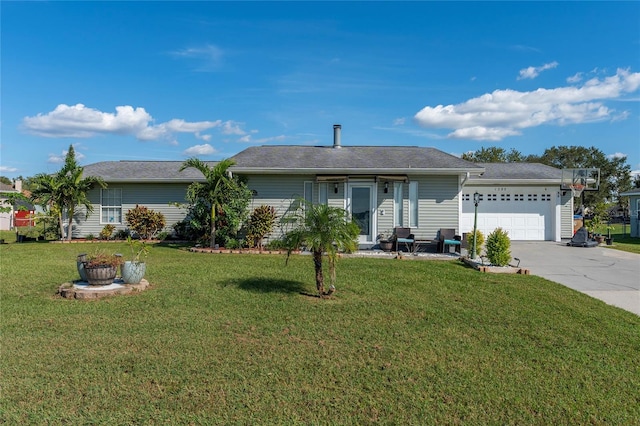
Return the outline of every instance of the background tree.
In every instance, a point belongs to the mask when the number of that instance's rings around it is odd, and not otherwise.
[[[78,165],[73,146],[71,144],[65,158],[65,163],[61,170],[54,175],[38,174],[30,182],[32,195],[31,200],[45,208],[56,212],[59,221],[60,235],[68,240],[72,239],[72,226],[77,207],[83,206],[85,210],[85,220],[93,211],[93,206],[87,195],[88,191],[97,186],[105,188],[107,184],[100,178],[91,176],[84,178],[83,174],[84,168]],[[68,221],[65,235],[63,219],[65,214]]]
[[[518,151],[513,148],[507,152],[504,148],[498,147],[490,147],[486,148],[482,147],[479,151],[464,153],[461,159],[477,163],[497,163],[520,162],[525,161],[525,157]]]
[[[12,185],[13,183],[11,179],[5,176],[0,176],[0,183],[2,183],[6,185]]]
[[[288,255],[294,250],[303,246],[311,251],[314,265],[316,286],[319,296],[325,296],[323,266],[323,254],[327,258],[331,276],[332,286],[335,282],[335,266],[339,251],[353,251],[357,249],[358,244],[357,240],[360,230],[357,224],[350,220],[348,213],[343,209],[321,204],[315,205],[301,200],[297,202],[300,207],[294,210],[293,215],[285,218],[285,222],[294,227],[283,236],[283,241],[288,250]]]
[[[543,163],[560,169],[569,168],[600,168],[600,191],[589,192],[585,191],[582,195],[582,204],[586,207],[593,208],[596,204],[607,201],[620,200],[619,193],[631,188],[630,166],[626,162],[626,157],[618,157],[608,158],[602,151],[595,147],[569,146],[555,146],[545,150],[539,160]]]
[[[190,158],[185,161],[179,170],[182,171],[188,168],[193,168],[201,172],[205,178],[205,183],[195,182],[188,187],[187,194],[187,200],[191,205],[190,210],[192,214],[188,217],[188,221],[192,227],[200,227],[208,225],[209,231],[209,247],[215,247],[217,226],[221,221],[230,229],[237,231],[241,223],[243,214],[246,218],[246,208],[250,199],[250,192],[240,179],[231,177],[228,170],[234,163],[231,159],[222,160],[212,167],[197,158]],[[204,219],[201,214],[203,210],[208,210],[208,218]]]
[[[633,180],[633,188],[640,188],[640,174],[636,174]]]

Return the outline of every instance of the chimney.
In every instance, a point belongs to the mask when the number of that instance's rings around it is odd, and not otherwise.
[[[334,133],[334,140],[333,147],[336,148],[341,148],[341,125],[339,124],[335,124],[333,125]]]
[[[17,179],[13,181],[13,186],[15,190],[15,191],[21,193],[22,191],[22,180],[17,180]]]

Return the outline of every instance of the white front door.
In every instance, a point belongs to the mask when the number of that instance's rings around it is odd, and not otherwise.
[[[348,188],[348,192],[347,207],[352,219],[360,227],[359,243],[370,243],[374,242],[375,224],[374,199],[374,189],[375,187],[373,183],[349,183]]]

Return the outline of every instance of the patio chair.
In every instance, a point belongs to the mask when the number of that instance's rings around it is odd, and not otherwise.
[[[397,253],[399,244],[405,244],[407,251],[411,252],[414,244],[415,240],[414,234],[411,233],[411,228],[397,227],[394,229],[394,233],[391,239],[395,244],[395,250]]]
[[[444,228],[440,228],[438,235],[438,252],[443,253],[447,252],[450,246],[454,246],[457,253],[461,253],[462,237],[455,234],[455,229]]]

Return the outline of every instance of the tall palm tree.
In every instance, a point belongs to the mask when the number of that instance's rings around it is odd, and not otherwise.
[[[315,272],[316,287],[320,297],[325,296],[323,266],[323,256],[327,256],[332,285],[335,283],[335,266],[339,251],[354,251],[357,247],[357,239],[360,229],[356,223],[350,220],[347,212],[343,209],[322,204],[315,205],[301,200],[294,214],[293,228],[284,235],[283,239],[289,254],[293,250],[303,246],[311,251]],[[291,224],[290,218],[284,219]]]
[[[236,163],[233,160],[227,159],[222,160],[212,167],[195,157],[185,160],[179,170],[181,172],[188,168],[193,168],[201,172],[205,179],[205,183],[195,182],[191,185],[190,190],[210,203],[210,220],[211,224],[210,237],[210,247],[215,247],[216,227],[216,221],[217,211],[223,207],[225,193],[236,184],[229,174],[228,169]]]
[[[65,163],[60,171],[52,175],[41,173],[34,177],[34,187],[32,191],[31,200],[55,212],[58,217],[61,238],[72,239],[72,224],[77,206],[85,206],[85,219],[93,212],[93,206],[86,193],[96,185],[105,188],[106,184],[102,178],[92,176],[84,178],[83,173],[84,168],[77,164],[74,148],[71,144],[65,158]],[[65,237],[63,218],[65,212],[68,220],[67,232]]]

